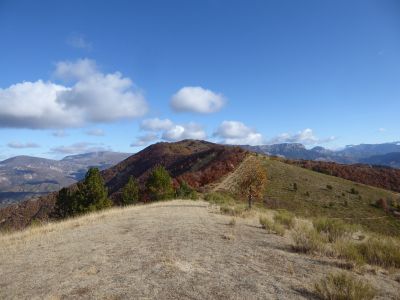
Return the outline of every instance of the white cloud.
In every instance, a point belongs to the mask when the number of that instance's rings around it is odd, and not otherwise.
[[[93,152],[106,151],[111,151],[110,147],[105,147],[100,144],[83,142],[79,142],[81,143],[76,143],[71,145],[65,146],[61,146],[55,147],[50,149],[51,153],[64,154],[77,154]]]
[[[92,129],[85,132],[85,133],[90,136],[105,136],[105,132],[101,129]]]
[[[213,91],[199,87],[182,87],[177,93],[172,96],[170,105],[175,111],[182,112],[191,112],[207,114],[219,111],[223,106],[225,102],[223,95],[215,93]]]
[[[144,146],[160,138],[154,132],[161,132],[161,139],[168,141],[177,141],[185,139],[205,139],[207,136],[202,126],[198,124],[192,122],[187,124],[176,124],[168,119],[164,119],[155,118],[143,120],[140,126],[141,130],[149,131],[150,133],[146,135],[138,137],[136,142],[131,145],[136,146]]]
[[[308,128],[295,134],[284,133],[272,139],[268,142],[269,144],[286,143],[300,143],[306,145],[311,145],[315,144],[326,143],[335,140],[334,136],[327,138],[321,139],[315,136],[312,129]]]
[[[35,148],[39,148],[41,146],[35,143],[29,142],[25,143],[15,142],[11,142],[6,145],[10,148],[19,149]]]
[[[141,92],[135,88],[130,79],[122,76],[119,72],[107,74],[101,73],[97,68],[95,62],[87,59],[82,59],[75,62],[61,62],[57,64],[55,76],[61,79],[73,81],[72,87],[39,80],[35,82],[26,82],[18,83],[4,89],[0,89],[0,127],[27,128],[62,128],[83,126],[88,123],[105,122],[110,122],[122,119],[130,119],[142,116],[147,112],[147,103]]]
[[[168,119],[165,119],[153,118],[151,119],[146,119],[141,122],[140,128],[143,130],[152,131],[156,131],[167,130],[173,127],[174,125],[172,121]]]
[[[180,125],[175,125],[171,128],[163,132],[162,137],[163,140],[170,141],[177,141],[187,139],[199,139],[197,140],[205,139],[207,136],[204,130],[201,125],[194,123],[188,123],[190,124]]]
[[[67,44],[72,47],[74,48],[87,50],[91,50],[92,48],[92,44],[86,40],[84,36],[80,34],[78,34],[74,33],[76,34],[71,34],[67,39]]]
[[[235,144],[246,145],[244,144],[254,145],[263,144],[263,139],[262,135],[255,130],[246,126],[246,125],[241,122],[235,121],[223,121],[214,134],[215,137],[221,138],[223,143],[230,144]]]
[[[145,146],[151,143],[156,141],[159,138],[157,134],[153,133],[149,133],[138,137],[135,142],[134,142],[129,146],[134,147]]]

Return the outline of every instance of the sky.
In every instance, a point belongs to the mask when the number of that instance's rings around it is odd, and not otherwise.
[[[108,150],[134,153],[155,142],[179,140],[189,138],[229,144],[262,144],[297,142],[313,147],[319,145],[335,150],[350,144],[391,142],[400,140],[400,2],[396,0],[263,0],[77,1],[40,1],[0,0],[0,160],[17,155],[31,155],[52,158],[93,151]]]

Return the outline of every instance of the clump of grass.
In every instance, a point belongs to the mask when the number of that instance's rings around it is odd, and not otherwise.
[[[326,241],[323,236],[320,235],[314,228],[310,228],[304,225],[303,225],[294,229],[292,233],[292,238],[293,242],[292,247],[294,251],[305,253],[320,253],[326,251],[325,244]]]
[[[295,223],[295,218],[294,214],[289,212],[285,210],[279,210],[274,216],[274,220],[275,222],[284,226],[289,229],[294,227]]]
[[[372,299],[376,296],[376,291],[374,287],[367,283],[357,279],[352,275],[342,272],[344,273],[330,274],[325,278],[316,283],[314,287],[316,295],[321,299],[332,300],[367,300]]]
[[[332,185],[328,185],[330,184],[326,185],[326,187],[328,190],[332,190],[333,189]]]
[[[400,243],[399,241],[389,237],[372,237],[364,242],[357,245],[356,246],[360,255],[363,257],[366,262],[373,265],[377,265],[382,267],[389,268],[391,267],[400,268]]]
[[[270,233],[274,233],[278,235],[283,236],[285,233],[285,228],[280,224],[275,223],[273,220],[271,220],[265,216],[260,216],[259,221],[262,227],[268,231]]]
[[[243,206],[233,205],[221,205],[220,208],[220,212],[223,214],[233,216],[242,216],[246,210],[247,209]]]
[[[321,217],[314,220],[313,223],[314,227],[317,231],[319,233],[326,235],[330,243],[337,241],[339,239],[352,234],[355,231],[355,227],[351,225],[345,223],[341,220],[337,219],[330,219],[325,217]]]
[[[232,226],[236,225],[236,219],[235,218],[231,218],[231,219],[228,224],[228,225]]]
[[[364,265],[365,261],[364,257],[360,254],[357,245],[352,241],[350,241],[346,239],[342,239],[337,241],[336,241],[333,246],[333,250],[335,254],[338,258],[341,258],[351,262],[358,266]]]
[[[225,193],[213,192],[211,193],[207,193],[205,196],[205,200],[216,204],[231,204],[235,202],[235,200],[229,195]]]

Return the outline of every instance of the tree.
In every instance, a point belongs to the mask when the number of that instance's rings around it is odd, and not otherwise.
[[[264,192],[267,181],[267,176],[265,168],[261,164],[259,160],[255,157],[251,157],[246,163],[243,171],[238,181],[239,193],[244,196],[247,197],[249,208],[253,207],[252,206],[252,202],[256,199],[262,198]]]
[[[79,205],[78,206],[78,212],[89,212],[107,208],[112,206],[112,202],[108,197],[108,193],[107,189],[104,184],[103,178],[101,177],[100,172],[98,168],[90,168],[87,173],[83,182],[78,184],[77,200]]]
[[[139,198],[139,185],[136,179],[132,176],[130,176],[128,182],[124,187],[122,193],[122,204],[125,205],[129,205],[138,202]]]
[[[148,178],[146,184],[146,188],[148,192],[151,199],[154,200],[161,200],[173,198],[174,194],[174,188],[173,190],[172,180],[169,174],[163,166],[159,165],[153,169]]]
[[[108,193],[103,180],[98,169],[96,168],[90,168],[86,174],[84,181],[77,184],[77,187],[75,191],[70,188],[64,188],[60,190],[56,200],[56,212],[62,217],[69,217],[80,213],[84,213],[102,209],[112,206],[112,202],[108,197]]]
[[[60,217],[65,218],[74,215],[76,208],[77,202],[76,204],[75,192],[68,188],[62,188],[59,192],[58,196],[57,196],[55,209],[57,213]]]

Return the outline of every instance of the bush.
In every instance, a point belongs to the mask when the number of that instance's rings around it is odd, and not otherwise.
[[[329,242],[334,242],[343,237],[350,234],[355,231],[354,227],[345,223],[342,221],[338,219],[331,219],[324,217],[314,219],[313,224],[317,232],[323,234],[327,237]]]
[[[375,289],[369,284],[357,279],[353,276],[349,274],[345,273],[339,273],[337,274],[330,274],[319,282],[315,284],[315,292],[319,298],[329,300],[366,300],[375,298],[376,293]]]
[[[136,179],[132,176],[131,175],[128,182],[124,187],[122,193],[122,204],[125,205],[133,204],[138,202],[139,198],[139,185]]]
[[[185,181],[181,181],[180,185],[176,192],[176,196],[177,198],[186,199],[197,199],[198,196],[197,195],[196,191],[191,188]]]
[[[225,205],[221,205],[220,208],[220,212],[223,214],[233,216],[242,216],[246,209],[244,206],[235,206]]]
[[[293,228],[295,223],[294,220],[294,214],[284,210],[279,210],[274,216],[274,221],[288,228]]]
[[[359,193],[355,188],[351,188],[350,193],[356,195],[360,194]]]
[[[274,222],[265,216],[260,216],[259,221],[262,227],[268,231],[268,233],[274,233],[279,235],[282,236],[285,234],[285,229],[282,225],[274,223]]]
[[[316,253],[325,252],[325,246],[324,244],[326,241],[323,236],[322,236],[313,228],[309,228],[305,226],[301,226],[297,228],[292,232],[292,238],[293,242],[292,247],[294,251],[305,253]]]
[[[330,184],[326,185],[326,187],[328,190],[332,190],[333,189],[332,185],[328,185]]]
[[[148,178],[146,183],[146,187],[150,197],[150,199],[155,200],[161,200],[172,199],[174,196],[174,191],[172,183],[172,179],[166,169],[163,166],[159,165],[153,169]]]

